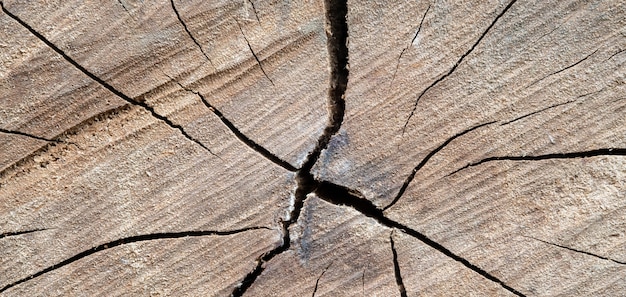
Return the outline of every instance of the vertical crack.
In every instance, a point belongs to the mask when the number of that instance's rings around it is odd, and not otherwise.
[[[273,81],[268,75],[264,69],[259,58],[258,57],[251,46],[251,45],[242,28],[238,21],[235,18],[235,22],[236,22],[241,33],[244,38],[249,49],[256,61],[265,77],[269,80],[273,87],[274,86],[275,86]]]
[[[349,72],[348,67],[349,57],[349,53],[347,45],[348,31],[348,27],[346,18],[348,10],[347,7],[347,1],[325,0],[326,18],[326,27],[327,43],[330,71],[330,78],[328,94],[328,100],[329,118],[326,126],[314,149],[307,157],[300,170],[307,172],[311,170],[321,154],[322,150],[326,148],[332,136],[338,132],[344,119],[345,111],[345,93],[347,88]]]
[[[7,10],[1,0],[0,2],[0,6],[3,12],[16,21],[41,41],[60,55],[78,70],[105,88],[118,97],[127,102],[134,105],[139,106],[148,111],[151,115],[153,117],[169,126],[169,127],[177,130],[187,139],[195,143],[211,154],[217,157],[217,155],[201,142],[186,132],[182,126],[174,123],[167,117],[156,112],[156,110],[145,102],[137,101],[131,98],[88,70],[70,57],[63,51],[40,33],[18,17]]]
[[[422,25],[429,10],[431,6],[432,5],[429,5],[422,18],[415,34],[409,45],[402,49],[402,50],[397,60],[396,66],[390,84],[390,88],[391,88],[395,79],[397,72],[399,68],[400,61],[402,57],[406,50],[407,50],[412,46],[418,35],[421,29]]]
[[[28,137],[33,139],[45,141],[47,142],[51,142],[62,143],[63,141],[56,139],[50,139],[42,137],[27,133],[19,131],[9,130],[0,128],[0,132],[3,133]]]
[[[139,235],[123,238],[104,243],[81,252],[69,258],[21,279],[0,288],[0,293],[5,291],[15,286],[38,277],[45,274],[78,261],[84,258],[92,255],[115,247],[133,243],[164,239],[173,239],[191,237],[214,236],[224,236],[233,235],[249,231],[262,229],[271,230],[269,227],[250,227],[248,228],[224,231],[195,231],[173,232],[155,233]]]
[[[332,264],[332,261],[322,272],[318,278],[317,278],[312,295],[312,297],[315,297],[315,295],[318,289],[319,282],[320,280]]]
[[[309,153],[301,168],[297,170],[296,179],[297,186],[294,196],[294,205],[287,218],[281,222],[283,236],[281,245],[263,254],[257,258],[255,268],[245,276],[241,282],[236,286],[231,294],[232,297],[240,297],[250,288],[265,269],[264,265],[278,255],[288,250],[291,243],[289,227],[297,222],[308,194],[316,191],[319,185],[310,172],[319,158],[322,150],[326,148],[331,138],[340,128],[343,121],[345,109],[345,92],[348,80],[348,50],[347,45],[348,29],[346,20],[347,12],[347,0],[325,0],[327,32],[327,46],[329,55],[330,75],[330,84],[328,94],[329,118],[326,128],[318,140],[316,147]],[[242,28],[235,19],[242,34]]]
[[[620,261],[589,252],[572,248],[558,244],[547,241],[530,236],[522,235],[521,236],[535,240],[540,242],[560,248],[568,250],[572,252],[579,253],[595,257],[600,259],[614,262],[618,264],[625,265],[626,265],[626,262]]]
[[[401,297],[407,297],[407,293],[402,279],[400,267],[398,261],[398,256],[396,251],[394,242],[393,237],[393,230],[390,235],[391,248],[393,256],[394,272],[395,277],[399,292]]]
[[[461,63],[478,45],[482,40],[494,26],[497,22],[512,6],[518,0],[512,0],[503,10],[492,22],[476,41],[468,51],[464,53],[448,72],[443,75],[436,80],[423,90],[418,96],[414,103],[414,105],[407,119],[406,120],[402,130],[402,135],[404,135],[407,127],[410,120],[413,116],[417,108],[418,103],[421,98],[431,89],[451,75],[457,68]]]
[[[251,6],[255,15],[257,21],[260,25],[260,21],[257,10],[253,1],[251,0],[247,0],[248,4],[249,2]]]
[[[215,67],[212,61],[205,52],[200,44],[190,31],[188,27],[184,21],[182,19],[180,14],[175,5],[174,0],[170,0],[171,6],[177,17],[177,18],[184,28],[187,34],[192,40],[193,41],[210,64],[215,68]]]
[[[454,135],[448,139],[439,146],[430,152],[412,171],[406,179],[399,191],[392,201],[388,205],[383,208],[383,210],[386,210],[393,206],[403,195],[408,187],[415,177],[416,173],[422,168],[423,168],[430,159],[449,144],[455,139],[464,135],[479,128],[495,123],[493,121],[478,125],[463,131]]]

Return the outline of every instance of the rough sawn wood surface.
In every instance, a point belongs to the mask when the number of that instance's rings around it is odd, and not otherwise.
[[[0,23],[0,296],[626,296],[626,3],[622,1],[401,1],[271,0],[203,1],[197,0],[3,1]]]

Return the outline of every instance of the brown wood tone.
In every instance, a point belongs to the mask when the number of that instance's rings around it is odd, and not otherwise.
[[[257,0],[217,1],[183,0],[32,1],[2,0],[0,18],[0,296],[626,296],[626,3],[622,1],[419,1]]]

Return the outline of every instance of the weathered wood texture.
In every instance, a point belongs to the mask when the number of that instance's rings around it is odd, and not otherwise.
[[[269,1],[249,0],[225,1],[176,0],[174,1],[1,1],[0,38],[0,296],[532,296],[620,296],[626,294],[626,6],[623,1],[336,1],[326,0]]]

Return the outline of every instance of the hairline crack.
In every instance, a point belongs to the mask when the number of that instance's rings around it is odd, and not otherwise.
[[[208,56],[200,44],[190,31],[188,27],[184,21],[183,20],[178,10],[175,5],[174,0],[170,0],[171,6],[176,15],[177,18],[180,23],[184,28],[187,34],[192,40],[193,41],[210,64],[215,68],[215,66],[212,61]]]

